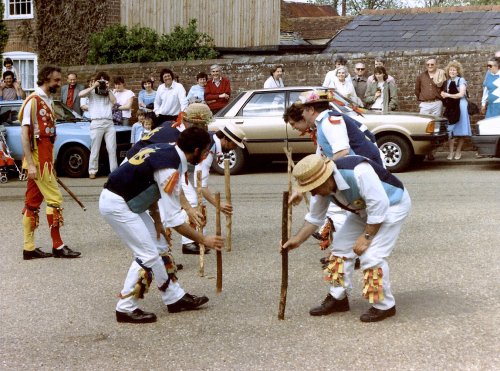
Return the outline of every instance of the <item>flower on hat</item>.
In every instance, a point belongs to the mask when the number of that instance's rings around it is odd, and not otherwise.
[[[305,104],[324,101],[331,101],[333,98],[333,94],[331,91],[325,90],[310,90],[312,91],[307,91],[300,94],[298,98],[299,99],[300,103]]]

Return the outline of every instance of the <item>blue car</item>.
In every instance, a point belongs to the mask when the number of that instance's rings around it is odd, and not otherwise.
[[[59,174],[74,178],[87,176],[91,145],[90,132],[90,121],[82,117],[59,101],[55,101],[56,127],[57,136],[54,145],[54,157],[56,161],[56,168]],[[22,100],[14,101],[0,101],[0,124],[6,128],[6,138],[12,157],[17,161],[21,161],[23,156],[21,137],[21,127],[18,118],[18,113],[23,102]],[[116,133],[118,164],[126,156],[126,152],[130,147],[131,128],[124,126],[115,126]],[[99,163],[100,173],[105,173],[109,171],[109,164],[104,139],[100,150]]]

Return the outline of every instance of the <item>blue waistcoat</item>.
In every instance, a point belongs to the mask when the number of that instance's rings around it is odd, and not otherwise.
[[[380,165],[382,165],[382,160],[380,156],[380,152],[374,141],[374,136],[368,129],[363,133],[360,129],[361,124],[355,120],[346,115],[342,115],[336,111],[329,111],[328,113],[329,117],[335,116],[339,116],[343,118],[346,126],[348,136],[351,155],[356,155],[363,156],[375,162]],[[325,156],[332,159],[334,154],[330,144],[324,134],[322,128],[324,119],[319,123],[317,123],[317,142]],[[367,131],[370,134],[366,134]]]
[[[359,164],[365,161],[367,162],[372,166],[380,180],[387,195],[391,206],[398,203],[401,199],[404,191],[404,186],[402,182],[386,169],[374,162],[361,156],[345,156],[334,161],[338,170],[350,188],[345,190],[340,191],[349,203],[347,204],[356,204],[356,201],[362,199],[359,188],[354,175],[354,168]]]
[[[180,130],[173,128],[169,125],[164,126],[160,127],[153,130],[149,133],[145,135],[136,143],[132,147],[127,153],[127,157],[129,159],[139,152],[143,148],[151,144],[166,143],[172,143],[176,142],[180,134]]]
[[[142,149],[127,162],[121,165],[110,174],[108,180],[105,185],[106,188],[124,198],[127,202],[138,196],[152,186],[156,185],[154,178],[154,172],[161,169],[179,169],[181,164],[181,160],[177,151],[174,145],[166,144],[153,144]],[[151,200],[151,204],[159,199],[159,191],[156,200]]]

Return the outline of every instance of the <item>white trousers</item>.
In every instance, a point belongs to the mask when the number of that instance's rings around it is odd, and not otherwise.
[[[373,305],[376,309],[386,310],[392,308],[395,304],[390,285],[390,272],[387,260],[395,246],[403,223],[411,208],[411,200],[406,189],[401,200],[397,205],[390,206],[385,220],[366,251],[360,257],[361,267],[363,271],[370,268],[381,268],[383,273],[383,287],[384,299]],[[331,285],[330,294],[337,299],[343,299],[352,288],[352,276],[354,269],[354,262],[357,256],[353,250],[354,243],[364,232],[366,224],[366,218],[363,218],[353,213],[348,213],[344,226],[338,231],[336,237],[333,242],[332,254],[336,256],[344,258],[344,286]]]
[[[103,137],[105,141],[109,160],[110,172],[117,168],[117,161],[116,152],[117,148],[116,139],[116,131],[112,120],[93,120],[90,126],[91,152],[89,162],[89,174],[96,174],[98,170],[99,153]]]
[[[421,102],[419,105],[420,110],[419,114],[426,114],[438,116],[442,116],[443,112],[443,105],[442,101],[437,100],[439,101],[431,102]]]
[[[130,267],[122,290],[120,295],[125,296],[132,292],[138,280],[141,267],[136,260],[140,261],[142,265],[152,270],[155,281],[158,287],[162,286],[168,279],[166,268],[159,254],[167,249],[165,239],[157,240],[153,221],[147,212],[136,214],[131,211],[122,197],[106,189],[101,192],[99,203],[99,207],[100,213],[121,239],[132,251],[134,255],[134,260]],[[165,291],[160,291],[163,302],[167,305],[175,303],[183,297],[185,292],[181,287],[178,282],[170,282]],[[122,312],[131,312],[138,308],[138,300],[133,296],[118,300],[116,310]]]
[[[196,191],[190,180],[187,185],[185,182],[182,182],[182,187],[184,194],[190,205],[194,208],[196,208],[198,204],[198,199]],[[194,242],[194,241],[184,236],[182,236],[182,244],[188,244]]]

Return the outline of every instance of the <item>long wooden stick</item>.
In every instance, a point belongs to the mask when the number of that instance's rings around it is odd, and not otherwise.
[[[292,150],[291,146],[288,150],[288,148],[284,148],[286,154],[288,159],[288,164],[287,168],[288,176],[288,191],[290,195],[292,192],[292,172],[294,164],[292,158]],[[287,237],[289,238],[291,237],[292,221],[292,212],[293,208],[292,207],[288,207],[287,220]]]
[[[291,155],[291,151],[288,151],[286,147],[284,147],[284,151],[287,157],[289,164],[290,164],[292,169],[293,169],[295,165],[294,163]],[[303,195],[306,205],[307,209],[309,210],[310,204],[309,205],[309,200],[307,194],[305,194]]]
[[[222,290],[222,252],[219,250],[216,251],[217,267],[216,292],[216,293],[220,293]],[[222,235],[221,230],[221,215],[220,196],[220,192],[215,193],[216,207],[216,233],[217,237]]]
[[[279,307],[278,318],[280,320],[284,320],[287,293],[288,281],[288,250],[281,250],[282,262],[281,292],[280,295]],[[288,204],[289,192],[283,192],[282,209],[282,217],[281,240],[282,244],[285,244],[288,240]]]
[[[230,168],[229,159],[224,159],[224,165],[225,187],[225,196],[227,204],[231,204],[231,197],[230,174]],[[226,215],[226,238],[225,242],[226,246],[226,251],[230,252],[232,249],[232,215]]]
[[[58,178],[56,178],[57,182],[77,203],[83,210],[84,211],[86,211],[86,207],[84,205],[72,191]]]
[[[196,186],[197,200],[198,201],[197,206],[198,210],[202,215],[203,213],[203,200],[201,182],[202,171],[198,170],[196,173],[196,178],[197,182]],[[204,270],[204,263],[205,247],[204,245],[200,243],[199,245],[200,249],[199,260],[199,276],[203,277],[205,275]],[[203,227],[197,227],[197,230],[203,234]]]

